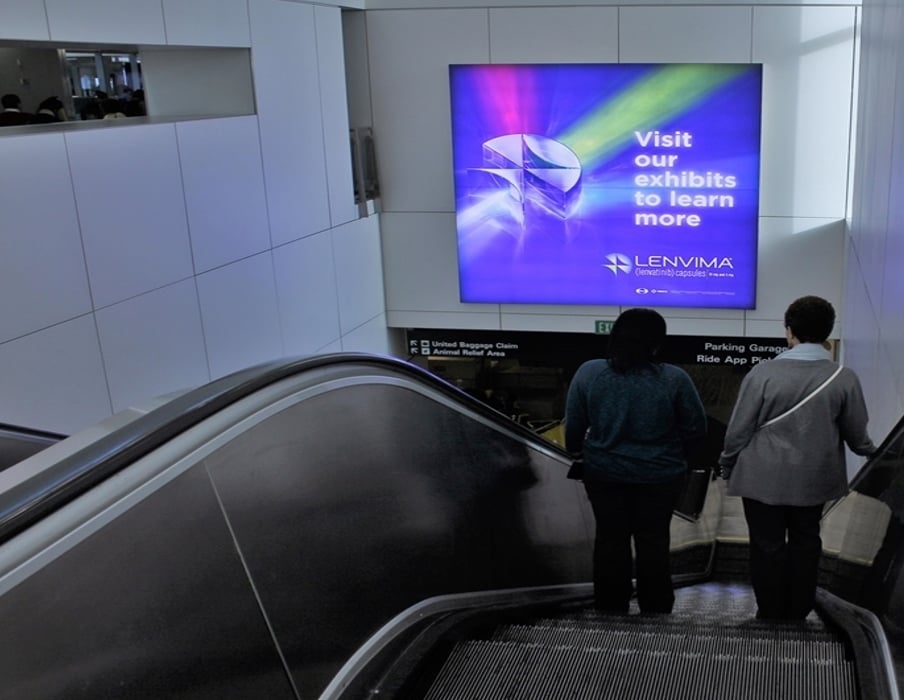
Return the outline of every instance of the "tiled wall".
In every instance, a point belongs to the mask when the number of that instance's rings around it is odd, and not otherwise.
[[[887,3],[868,0],[863,4],[861,63],[855,169],[847,263],[844,335],[845,341],[845,362],[860,373],[870,406],[874,435],[880,440],[904,413],[904,276],[901,271],[904,266],[904,184],[904,70],[904,6],[900,3]]]
[[[359,219],[352,192],[340,8],[279,0],[84,0],[5,0],[0,7],[0,39],[250,47],[258,114],[172,123],[137,123],[60,132],[0,133],[0,368],[0,421],[69,433],[154,396],[200,384],[240,368],[279,357],[340,350],[389,351],[384,309],[378,217]]]

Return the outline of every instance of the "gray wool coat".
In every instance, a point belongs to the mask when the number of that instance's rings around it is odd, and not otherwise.
[[[764,423],[791,408],[828,378],[839,366],[830,359],[808,360],[780,358],[758,364],[744,378],[727,430],[719,462],[728,481],[727,494],[746,497],[771,505],[812,506],[845,496],[848,485],[844,447],[845,443],[856,455],[870,455],[876,448],[867,431],[868,415],[859,379],[853,371],[846,368],[815,396],[791,414],[768,426],[762,427]]]

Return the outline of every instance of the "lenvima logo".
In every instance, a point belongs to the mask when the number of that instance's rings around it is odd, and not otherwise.
[[[606,256],[608,263],[603,265],[605,267],[610,270],[616,275],[620,273],[628,274],[632,271],[633,267],[631,259],[626,255],[619,253],[613,253]]]

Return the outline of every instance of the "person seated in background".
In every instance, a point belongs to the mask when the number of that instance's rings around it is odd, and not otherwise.
[[[91,99],[85,102],[80,111],[79,115],[81,120],[99,120],[103,118],[103,111],[99,102],[95,99]]]
[[[20,97],[15,94],[4,94],[0,100],[0,106],[2,106],[2,111],[0,111],[0,126],[19,126],[28,124],[32,122],[33,115],[22,111],[22,103]]]
[[[146,116],[146,110],[144,98],[144,92],[142,89],[138,89],[131,92],[128,100],[123,103],[123,110],[128,117],[142,116]]]
[[[101,106],[104,120],[126,118],[127,115],[122,111],[119,100],[112,98],[108,98],[101,101]]]
[[[38,109],[34,115],[31,123],[38,124],[54,123],[66,121],[66,116],[63,103],[59,98],[53,96],[44,100],[39,104]]]

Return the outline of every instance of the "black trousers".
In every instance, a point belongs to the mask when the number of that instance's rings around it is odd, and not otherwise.
[[[641,613],[671,613],[674,602],[670,562],[670,527],[672,512],[684,482],[682,478],[672,482],[653,484],[638,484],[618,482],[584,483],[595,516],[596,528],[593,569],[595,605],[598,609],[619,613],[628,613],[630,599],[633,591],[632,574],[636,568],[637,598]],[[636,557],[636,567],[632,556],[632,538]]]
[[[742,499],[749,532],[751,581],[758,607],[757,617],[771,619],[803,620],[813,608],[821,549],[820,526],[823,504],[808,506],[769,505],[749,498]]]

